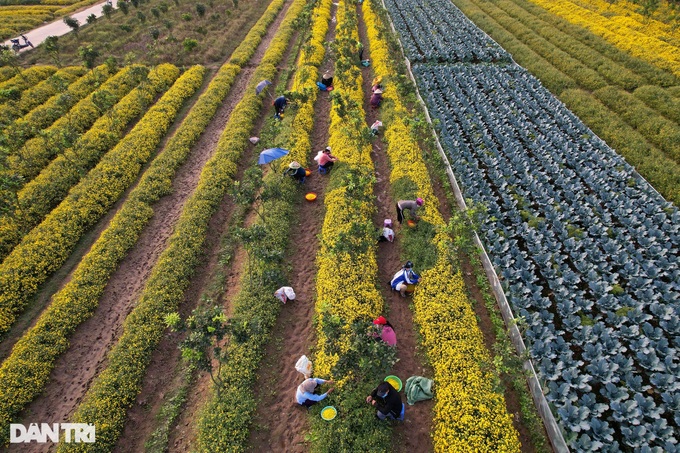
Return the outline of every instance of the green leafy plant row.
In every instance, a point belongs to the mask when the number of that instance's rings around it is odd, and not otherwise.
[[[8,172],[22,177],[26,183],[36,176],[54,157],[73,144],[80,134],[89,129],[100,116],[129,92],[145,78],[149,69],[140,65],[134,65],[125,68],[106,82],[95,91],[79,102],[41,134],[27,141],[17,153],[9,156],[7,160]]]
[[[244,326],[240,341],[231,341],[226,351],[226,357],[218,381],[198,420],[198,451],[209,452],[217,451],[224,452],[246,451],[250,426],[256,406],[254,388],[261,359],[281,306],[272,296],[274,291],[285,282],[286,263],[283,259],[287,245],[298,192],[290,178],[282,178],[282,174],[271,172],[265,178],[265,195],[259,208],[263,214],[246,235],[251,241],[244,246],[249,250],[248,273],[241,278],[240,291],[233,303],[232,325]],[[307,84],[314,86],[316,92],[302,103],[293,121],[288,139],[291,159],[306,160],[308,151],[304,143],[309,140],[310,129],[307,125],[314,117],[306,117],[298,122],[299,115],[306,115],[318,90],[314,84],[320,60],[316,60],[316,67],[310,60],[316,56],[314,52],[303,52],[297,66],[305,66],[309,70],[297,72],[293,86],[299,86],[300,79],[313,72],[315,77],[307,78]],[[330,17],[330,0],[323,0],[313,11],[311,25],[313,32],[308,43],[302,47],[315,48],[320,45],[323,53],[323,41],[325,34],[318,31],[327,30]],[[305,6],[305,1],[295,0],[282,24],[276,38],[285,43],[292,35],[296,21]]]
[[[181,77],[176,83],[145,115],[117,146],[101,160],[97,166],[70,191],[68,197],[46,217],[44,221],[30,232],[5,260],[0,267],[0,332],[5,333],[45,279],[66,260],[81,237],[122,195],[136,179],[142,166],[146,163],[174,120],[182,105],[200,86],[201,82],[190,74]]]
[[[9,66],[2,66],[4,67],[0,67],[0,83],[4,82],[8,80],[16,75],[16,71],[13,67]]]
[[[56,94],[17,120],[9,127],[5,128],[4,135],[0,141],[0,145],[7,145],[9,152],[16,152],[28,140],[60,118],[79,101],[92,92],[113,75],[106,65],[101,65],[80,78],[72,84],[62,93]]]
[[[139,118],[148,108],[155,98],[171,86],[180,74],[180,70],[170,64],[162,64],[152,70],[148,76],[148,80],[134,89],[116,104],[107,115],[100,117],[90,129],[80,137],[73,147],[66,150],[52,161],[41,173],[18,192],[15,213],[0,218],[0,257],[4,258],[21,240],[24,235],[41,222],[48,213],[62,201],[69,191],[99,160],[102,156],[116,145],[135,119]]]
[[[53,66],[36,66],[24,70],[4,82],[0,83],[0,105],[12,99],[20,97],[23,91],[27,90],[54,74],[57,70],[57,68]]]
[[[634,129],[647,140],[658,148],[671,160],[680,163],[680,125],[666,118],[661,114],[648,106],[641,100],[632,94],[615,87],[605,87],[594,92],[595,97]]]
[[[0,107],[0,127],[4,127],[8,124],[27,113],[34,108],[45,102],[51,97],[59,92],[62,87],[66,87],[85,74],[87,70],[81,66],[71,66],[60,70],[41,82],[29,88],[22,93],[20,98],[16,100],[10,100]]]
[[[640,87],[634,91],[634,95],[646,104],[672,121],[680,125],[680,98],[674,96],[667,90],[658,86],[650,85],[646,85]]]

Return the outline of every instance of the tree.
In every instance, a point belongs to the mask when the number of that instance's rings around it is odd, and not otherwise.
[[[89,24],[95,23],[97,19],[96,15],[94,14],[90,14],[88,17],[87,15],[86,22]]]
[[[195,6],[196,11],[199,16],[199,17],[203,17],[206,11],[206,6],[200,3],[197,3]]]
[[[189,333],[179,345],[183,358],[198,369],[209,373],[218,393],[223,389],[225,383],[220,375],[222,366],[228,361],[231,344],[244,344],[252,335],[256,335],[260,332],[259,321],[255,319],[245,321],[236,319],[227,320],[226,316],[218,305],[208,308],[200,308],[193,310],[191,316],[183,321],[178,313],[168,314],[165,318],[165,324],[174,331],[185,332]]]
[[[80,26],[80,22],[76,19],[70,16],[67,16],[63,18],[63,22],[72,29],[77,38],[78,35],[79,28]]]
[[[60,54],[60,47],[58,41],[58,36],[49,36],[44,40],[45,49],[58,67],[61,67]]]
[[[129,7],[128,3],[124,1],[120,1],[118,4],[118,7],[126,16],[129,12]]]
[[[80,56],[84,63],[85,67],[91,70],[95,67],[95,61],[100,55],[99,51],[91,45],[86,45],[88,46],[83,46],[79,47],[78,52],[79,56]]]
[[[102,6],[102,12],[105,17],[110,20],[113,13],[114,9],[112,5],[108,3],[107,3]]]

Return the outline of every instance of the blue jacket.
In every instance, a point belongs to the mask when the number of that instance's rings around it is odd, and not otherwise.
[[[399,284],[403,282],[407,284],[417,284],[421,277],[411,270],[402,269],[396,273],[393,278],[391,282],[391,288],[396,289]]]

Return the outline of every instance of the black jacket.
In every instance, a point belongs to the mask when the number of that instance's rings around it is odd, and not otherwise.
[[[376,402],[375,407],[382,413],[386,415],[391,414],[394,418],[398,418],[400,416],[402,408],[402,403],[400,395],[391,385],[388,393],[383,399],[377,395],[378,390],[377,387],[372,391],[371,396]]]

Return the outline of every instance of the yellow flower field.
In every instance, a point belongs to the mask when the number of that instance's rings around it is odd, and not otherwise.
[[[603,15],[580,6],[569,0],[531,0],[532,2],[561,17],[572,23],[586,28],[595,34],[605,39],[619,48],[626,51],[635,56],[674,73],[680,76],[680,48],[663,40],[664,34],[659,32],[663,27],[656,21],[651,20],[649,28],[643,26],[643,31],[638,31],[630,18],[619,16],[608,18]]]

